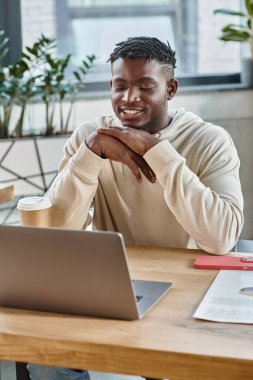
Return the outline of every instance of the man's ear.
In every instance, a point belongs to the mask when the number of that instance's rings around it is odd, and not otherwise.
[[[167,100],[171,100],[174,96],[176,93],[178,86],[178,80],[174,79],[172,79],[168,81],[167,86]]]

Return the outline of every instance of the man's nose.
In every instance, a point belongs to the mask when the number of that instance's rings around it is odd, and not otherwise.
[[[129,88],[127,89],[126,89],[123,96],[123,100],[130,103],[132,102],[139,101],[140,99],[140,95],[138,89],[134,88]]]

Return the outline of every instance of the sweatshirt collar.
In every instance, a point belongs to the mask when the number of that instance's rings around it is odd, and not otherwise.
[[[173,109],[169,111],[169,115],[171,120],[170,124],[165,128],[160,131],[155,133],[154,136],[158,137],[160,139],[169,139],[173,137],[178,134],[182,133],[183,130],[187,128],[194,123],[198,122],[203,124],[203,120],[201,118],[190,112],[186,112],[184,108],[182,107],[178,109]],[[118,119],[115,115],[109,124],[109,126],[121,126],[123,127],[119,119]]]

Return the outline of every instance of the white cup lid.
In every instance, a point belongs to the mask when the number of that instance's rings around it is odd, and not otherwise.
[[[52,204],[49,198],[45,197],[46,198],[42,197],[36,196],[38,197],[26,197],[19,200],[17,206],[18,209],[23,211],[27,211],[40,210],[48,208],[52,206]]]

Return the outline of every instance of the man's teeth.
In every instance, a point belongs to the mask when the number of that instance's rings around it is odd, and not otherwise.
[[[142,111],[136,110],[123,110],[124,113],[131,115],[137,114],[141,112]]]

